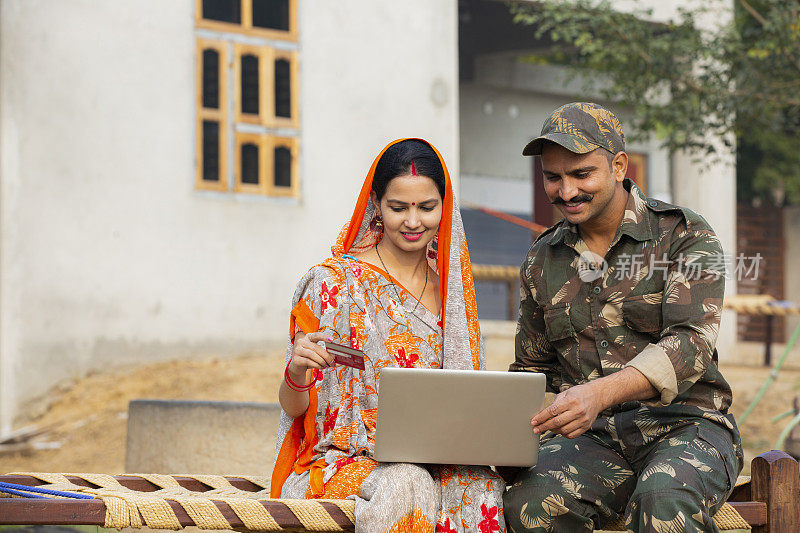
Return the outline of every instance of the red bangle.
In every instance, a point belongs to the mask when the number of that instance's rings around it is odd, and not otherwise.
[[[286,366],[284,374],[284,379],[288,387],[293,390],[299,392],[305,392],[311,389],[315,385],[315,381],[314,379],[307,385],[302,386],[295,383],[290,377],[288,371],[289,364],[290,364],[292,359],[290,359]]]

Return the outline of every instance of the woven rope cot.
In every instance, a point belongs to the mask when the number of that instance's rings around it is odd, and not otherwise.
[[[0,483],[77,493],[86,499],[50,498],[41,499],[10,497],[0,498],[0,525],[94,525],[117,528],[128,527],[138,528],[177,529],[189,526],[211,529],[247,531],[353,531],[355,522],[354,502],[350,500],[293,500],[268,498],[269,478],[242,476],[138,474],[134,475],[17,473],[0,476]],[[752,479],[740,478],[724,506],[713,518],[720,530],[752,529],[753,533],[797,533],[800,529],[800,467],[794,458],[779,450],[771,450],[757,456],[749,463]],[[625,530],[621,523],[607,530]]]
[[[790,316],[800,314],[800,305],[790,302],[777,300],[771,296],[767,295],[734,295],[724,299],[724,308],[739,313],[750,315],[775,316]]]
[[[119,529],[127,527],[177,530],[192,524],[203,529],[225,530],[230,529],[258,531],[341,531],[352,530],[354,526],[354,502],[350,500],[308,500],[274,499],[269,497],[269,478],[246,476],[189,475],[137,474],[117,477],[105,474],[71,474],[24,472],[16,472],[8,476],[19,481],[36,480],[43,483],[35,486],[50,490],[92,495],[95,500],[72,500],[58,497],[59,502],[30,500],[27,505],[57,508],[53,503],[61,503],[75,509],[83,507],[84,512],[93,503],[99,502],[105,508],[102,523],[90,524]],[[85,512],[87,517],[96,516],[90,512]],[[139,491],[132,487],[149,489]]]
[[[722,531],[731,530],[739,530],[741,529],[748,530],[752,529],[751,525],[729,504],[725,503],[713,517],[715,523],[718,529]],[[603,531],[626,531],[624,519],[620,519],[618,522],[604,527]]]
[[[353,500],[297,500],[269,498],[269,479],[249,476],[229,477],[213,475],[189,475],[137,474],[120,477],[126,481],[124,485],[119,478],[105,474],[70,474],[18,472],[11,474],[43,482],[36,488],[92,495],[96,500],[74,500],[66,502],[74,506],[86,505],[81,502],[101,501],[105,508],[102,525],[109,528],[143,528],[178,530],[188,525],[195,525],[201,529],[225,530],[230,529],[257,531],[339,531],[352,530],[355,522]],[[727,502],[713,518],[719,530],[750,529],[750,524]],[[624,523],[620,522],[605,529],[613,531],[625,531]],[[152,490],[136,490],[130,487],[148,488]],[[295,520],[288,520],[287,510]],[[743,478],[742,483],[750,481]]]

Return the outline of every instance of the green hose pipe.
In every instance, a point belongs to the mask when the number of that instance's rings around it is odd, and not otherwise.
[[[800,323],[798,323],[786,348],[780,359],[772,370],[754,399],[751,402],[743,414],[738,421],[739,427],[743,426],[747,418],[755,407],[760,401],[771,384],[776,378],[781,367],[800,336]]]
[[[786,439],[791,431],[800,421],[800,413],[798,413],[782,431],[778,438],[777,443],[776,441],[775,449],[783,449],[784,444]]]
[[[793,414],[795,414],[795,409],[791,409],[787,411],[776,416],[771,419],[772,423],[776,423],[782,419]]]

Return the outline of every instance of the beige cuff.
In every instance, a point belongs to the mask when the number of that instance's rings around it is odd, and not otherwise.
[[[648,344],[644,350],[627,363],[626,367],[633,367],[642,373],[650,382],[653,387],[658,390],[661,396],[661,405],[665,406],[670,404],[677,395],[677,379],[674,368],[671,361],[665,351],[659,346],[652,344]]]

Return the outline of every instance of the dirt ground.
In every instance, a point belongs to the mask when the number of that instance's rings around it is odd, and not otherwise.
[[[123,473],[124,467],[127,408],[129,400],[139,398],[217,400],[271,402],[277,401],[277,388],[282,378],[282,352],[265,354],[249,354],[234,358],[196,360],[152,364],[111,373],[92,375],[54,393],[50,407],[41,415],[24,423],[48,429],[35,441],[60,444],[59,448],[22,452],[0,452],[0,472],[25,471],[84,472]],[[800,370],[784,370],[741,429],[748,462],[753,456],[772,448],[789,417],[773,424],[772,417],[791,408],[792,399],[800,393]],[[740,416],[770,373],[768,368],[723,366],[722,371],[734,390],[734,414]],[[501,369],[507,362],[489,359],[489,369]]]

